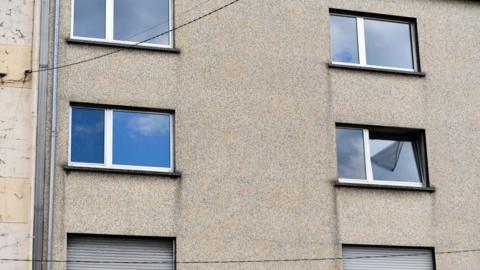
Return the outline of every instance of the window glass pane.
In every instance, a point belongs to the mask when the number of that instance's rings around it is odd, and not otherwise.
[[[410,24],[404,23],[399,23],[376,20],[364,19],[367,64],[374,65],[400,68],[413,69],[413,62],[411,41]]]
[[[413,147],[413,143],[410,141],[406,141],[382,139],[370,139],[370,146],[373,175],[374,180],[399,181],[416,182],[420,182],[420,177]]]
[[[358,48],[357,35],[357,31],[356,18],[350,17],[332,15],[330,16],[331,32],[331,40],[332,56],[332,60],[338,62],[355,63],[359,63]]]
[[[364,144],[363,129],[336,128],[336,133],[337,156],[338,168],[338,173],[340,178],[359,179],[366,179],[365,166]]]
[[[113,164],[141,166],[162,167],[170,167],[170,116],[165,114],[144,113],[134,112],[114,111],[113,118]]]
[[[98,38],[105,39],[105,18],[106,10],[105,6],[106,4],[105,0],[74,0],[74,36],[81,37]]]
[[[114,39],[117,40],[139,42],[160,34],[169,30],[169,0],[114,0]],[[169,34],[165,34],[149,41],[145,43],[151,43],[167,45],[169,44]]]
[[[71,147],[71,161],[74,162],[97,163],[104,163],[104,110],[81,108],[72,108]]]

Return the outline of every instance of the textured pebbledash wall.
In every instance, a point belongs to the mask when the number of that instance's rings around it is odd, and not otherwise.
[[[363,1],[345,0],[263,1],[243,0],[233,6],[176,32],[175,41],[181,54],[131,49],[91,62],[59,70],[59,119],[54,259],[66,259],[66,233],[172,236],[177,238],[177,261],[287,259],[333,257],[341,256],[341,244],[366,244],[434,247],[438,251],[478,248],[480,241],[478,202],[480,186],[478,164],[480,160],[478,96],[480,81],[479,20],[480,4],[472,1],[367,0]],[[177,179],[163,177],[75,171],[67,173],[61,167],[68,162],[68,110],[70,101],[171,109],[175,109],[175,160],[182,177]],[[335,122],[421,128],[426,130],[430,183],[437,188],[434,193],[333,187],[336,179]],[[420,77],[349,70],[330,69],[329,8],[336,8],[417,18],[421,65],[427,77]],[[70,0],[62,0],[61,23],[60,65],[109,52],[116,48],[66,43],[70,30]],[[341,269],[341,262],[312,261],[213,265],[204,264],[178,265],[178,269]],[[480,262],[479,253],[437,255],[437,269],[474,269]],[[175,0],[175,23],[179,25],[228,1],[208,1],[193,12],[183,13],[198,4],[194,1]],[[55,269],[65,269],[65,264],[55,264]]]

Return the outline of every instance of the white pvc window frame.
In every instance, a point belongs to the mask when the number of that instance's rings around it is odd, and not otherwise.
[[[125,45],[135,45],[140,42],[131,41],[117,40],[114,39],[114,5],[115,0],[105,0],[105,38],[95,38],[79,36],[74,36],[75,0],[71,0],[71,21],[70,38],[75,40],[90,41],[95,42],[116,44]],[[173,20],[174,16],[173,11],[173,0],[169,0],[169,17],[168,21],[169,27],[168,26],[169,33],[166,35],[169,35],[169,44],[160,44],[145,42],[140,43],[137,47],[146,47],[167,48],[171,49],[174,45],[173,37]],[[158,25],[161,25],[168,22],[162,22]]]
[[[69,136],[68,159],[68,165],[76,167],[95,168],[132,170],[158,172],[174,172],[174,117],[173,113],[159,112],[152,111],[132,110],[109,108],[82,106],[71,106],[69,109]],[[169,129],[170,143],[169,153],[170,159],[170,167],[162,167],[142,166],[132,165],[114,164],[112,160],[113,158],[113,113],[119,111],[137,113],[154,114],[167,115],[169,116],[170,130]],[[103,110],[104,112],[104,163],[75,162],[71,160],[72,132],[73,123],[72,118],[74,108],[84,109]]]
[[[346,14],[338,13],[330,13],[330,16],[339,16],[352,18],[356,19],[357,47],[358,49],[359,63],[352,63],[346,62],[332,61],[332,64],[338,65],[359,67],[363,67],[379,69],[391,70],[395,71],[416,72],[420,71],[418,60],[417,48],[416,27],[415,23],[407,21],[386,19],[376,17],[358,16]],[[367,64],[365,33],[364,20],[366,19],[404,24],[408,24],[410,27],[410,44],[412,52],[412,58],[413,68],[411,69],[402,68],[386,66],[371,65]]]
[[[366,179],[341,178],[337,179],[342,183],[363,184],[380,185],[393,186],[416,187],[424,187],[424,183],[425,179],[422,179],[422,176],[420,174],[420,182],[414,181],[395,181],[375,180],[373,177],[373,172],[371,160],[370,143],[369,129],[341,126],[337,126],[336,128],[363,130],[363,142],[365,169],[366,175]],[[419,163],[417,166],[421,166]]]

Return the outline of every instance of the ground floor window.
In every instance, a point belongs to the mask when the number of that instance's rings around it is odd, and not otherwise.
[[[434,270],[434,254],[432,248],[400,247],[370,246],[352,245],[343,245],[342,249],[343,265],[343,270],[428,270]]]
[[[91,270],[95,269],[118,270],[131,270],[136,269],[155,270],[175,270],[175,259],[174,254],[175,244],[174,239],[170,238],[140,237],[95,235],[69,234],[67,238],[67,270]]]

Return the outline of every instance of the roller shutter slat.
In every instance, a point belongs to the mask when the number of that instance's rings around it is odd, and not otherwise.
[[[380,247],[350,246],[343,246],[343,269],[346,270],[433,270],[433,255],[431,249],[417,248],[402,248]],[[357,258],[360,257],[368,257],[370,256],[376,256],[373,258]],[[390,256],[388,257],[377,257],[379,256]]]
[[[174,261],[173,240],[132,237],[89,236],[74,235],[68,237],[67,246],[67,270],[91,270],[95,269],[104,270],[130,270],[134,269],[143,270],[174,270]],[[107,263],[110,262],[159,262],[159,260],[166,263],[160,263],[142,264],[136,263]],[[99,262],[103,263],[88,263],[88,261]]]

